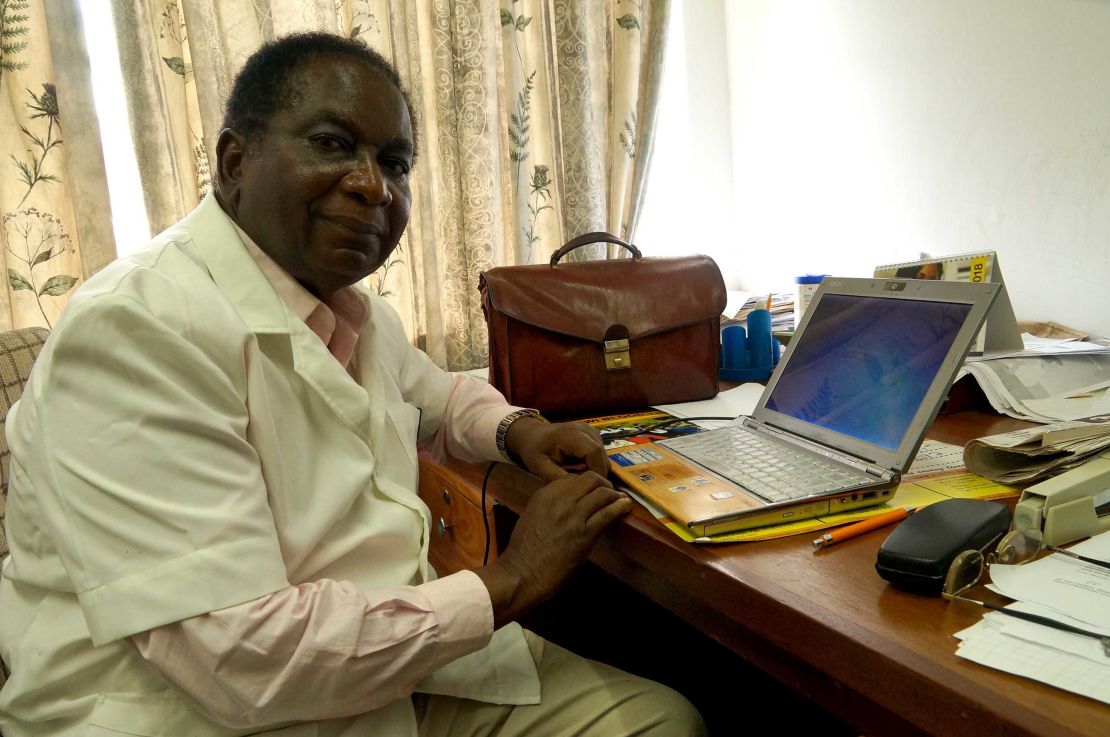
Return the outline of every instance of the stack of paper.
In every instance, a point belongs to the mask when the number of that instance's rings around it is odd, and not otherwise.
[[[1026,350],[1014,357],[992,358],[988,360],[969,358],[956,378],[970,374],[977,382],[996,411],[1021,419],[1044,423],[1110,416],[1110,349],[1100,344],[1071,341],[1048,342],[1030,335],[1024,335]]]
[[[722,328],[732,324],[744,324],[747,314],[756,309],[765,309],[770,298],[771,325],[772,331],[793,330],[793,306],[794,297],[793,293],[751,293],[730,291],[722,321]]]
[[[1023,340],[1023,350],[1006,353],[993,353],[985,355],[969,356],[967,362],[976,362],[1018,357],[1036,357],[1052,355],[1070,355],[1096,353],[1110,353],[1110,347],[1094,342],[1072,338],[1047,338],[1025,333],[1021,335]]]
[[[1062,631],[997,613],[990,613],[978,624],[956,634],[960,642],[956,655],[981,664],[1033,679],[1110,704],[1110,659],[1098,639]],[[1046,617],[1110,637],[1110,570],[1057,554],[1020,566],[991,565],[992,590],[1017,600],[1013,608]],[[1110,533],[1103,533],[1070,549],[1077,553],[1094,559],[1110,561]],[[950,606],[962,605],[954,601]]]
[[[1040,427],[1029,428],[969,441],[964,448],[964,463],[968,470],[997,482],[1007,484],[1028,484],[1056,475],[1077,466],[1110,447],[1110,422],[1091,423],[1083,422],[1063,422]]]

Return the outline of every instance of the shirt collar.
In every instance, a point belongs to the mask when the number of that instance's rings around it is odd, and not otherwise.
[[[298,318],[304,321],[323,303],[291,276],[257,245],[253,240],[235,221],[231,220],[232,224],[249,253],[279,296]]]
[[[238,224],[231,220],[232,224],[249,253],[280,298],[296,316],[306,324],[321,340],[344,366],[348,366],[356,343],[368,317],[369,310],[364,298],[353,286],[344,287],[323,301],[319,299],[306,289],[259,247]]]

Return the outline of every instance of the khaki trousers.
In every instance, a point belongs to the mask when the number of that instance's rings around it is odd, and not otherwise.
[[[491,704],[453,697],[418,694],[414,697],[420,737],[669,737],[705,737],[706,729],[700,715],[684,697],[667,687],[574,654],[526,630],[525,635],[538,668],[542,697],[541,704],[518,706]]]

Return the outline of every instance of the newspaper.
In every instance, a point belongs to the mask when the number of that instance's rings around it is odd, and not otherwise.
[[[995,411],[1017,418],[1040,423],[1086,419],[1091,420],[1110,419],[1110,352],[1097,353],[1062,354],[1009,358],[965,363],[956,379],[969,375],[975,379]]]
[[[1024,484],[1036,482],[1073,468],[1110,447],[1110,422],[1091,423],[1087,422],[1063,422],[971,440],[965,445],[963,457],[965,466],[970,471],[998,483],[1007,484]]]

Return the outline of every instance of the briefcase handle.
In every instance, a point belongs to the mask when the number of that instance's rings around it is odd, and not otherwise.
[[[560,259],[571,251],[583,246],[601,242],[611,243],[622,247],[630,251],[633,259],[638,259],[643,256],[637,247],[609,233],[599,231],[584,234],[576,237],[567,242],[551,256],[550,265],[555,267]]]

